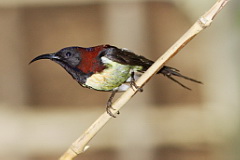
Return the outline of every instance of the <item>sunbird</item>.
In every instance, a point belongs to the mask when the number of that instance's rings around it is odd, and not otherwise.
[[[112,100],[115,94],[115,93],[125,91],[129,88],[137,89],[139,91],[143,90],[134,83],[155,61],[150,60],[127,49],[123,48],[118,48],[114,46],[108,45],[101,45],[97,46],[86,48],[76,46],[64,48],[54,53],[47,54],[43,54],[31,60],[29,64],[38,60],[45,59],[49,59],[57,63],[61,66],[83,87],[99,91],[112,92],[112,93],[107,103],[106,111],[110,116],[115,117],[111,110],[115,108],[112,107]],[[203,83],[199,81],[188,77],[181,74],[179,70],[175,68],[167,66],[163,66],[157,73],[165,76],[178,84],[186,89],[191,90],[189,88],[175,79],[174,76],[182,78],[198,83]]]

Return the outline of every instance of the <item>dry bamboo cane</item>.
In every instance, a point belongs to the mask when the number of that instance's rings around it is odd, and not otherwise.
[[[169,60],[180,50],[200,32],[206,28],[210,25],[217,14],[221,11],[223,7],[227,4],[228,0],[218,0],[212,7],[209,11],[208,11],[196,21],[190,29],[162,55],[138,80],[136,83],[138,87],[143,87],[152,76]],[[83,152],[88,148],[88,144],[91,139],[97,134],[112,117],[110,116],[105,112],[78,138],[75,142],[73,142],[71,146],[60,158],[60,160],[71,160],[77,156],[79,154]],[[112,113],[115,114],[136,94],[137,90],[134,91],[131,87],[118,99],[115,102],[112,106],[115,110],[112,110]]]

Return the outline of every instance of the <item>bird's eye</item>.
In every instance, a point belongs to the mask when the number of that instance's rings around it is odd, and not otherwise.
[[[70,57],[72,55],[71,52],[66,52],[66,57]]]

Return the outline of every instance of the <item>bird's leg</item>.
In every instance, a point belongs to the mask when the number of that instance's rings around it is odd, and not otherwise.
[[[116,117],[112,112],[111,110],[115,110],[112,106],[112,100],[117,92],[119,90],[113,90],[109,99],[108,100],[106,110],[108,114],[114,118],[116,118]],[[120,114],[119,110],[117,113],[118,114]]]
[[[109,99],[108,100],[106,110],[108,114],[114,118],[116,118],[116,117],[112,112],[111,110],[115,110],[112,106],[112,100],[117,92],[119,90],[115,89],[117,90],[113,90],[111,95]],[[131,75],[130,86],[133,90],[136,89],[138,89],[136,90],[142,92],[143,90],[142,88],[136,85],[134,76],[134,72],[131,72]],[[118,114],[120,114],[119,110],[117,113]]]
[[[133,90],[135,89],[133,88],[137,89],[137,91],[143,92],[143,89],[140,87],[136,85],[134,76],[134,72],[131,72],[131,78],[130,85]]]

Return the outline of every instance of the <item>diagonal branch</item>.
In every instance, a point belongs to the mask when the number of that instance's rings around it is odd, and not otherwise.
[[[228,0],[218,0],[205,14],[201,16],[185,34],[176,42],[146,71],[139,79],[136,83],[137,86],[142,87],[146,84],[151,77],[169,60],[189,42],[199,33],[210,25],[215,17],[223,8],[226,4],[227,4]],[[80,136],[62,156],[59,160],[71,160],[79,154],[83,152],[88,148],[88,144],[91,139],[97,134],[112,117],[110,116],[105,112]],[[115,114],[136,94],[137,90],[133,91],[133,89],[129,88],[120,98],[116,100],[116,102],[111,106],[116,109],[111,111],[113,112],[111,113]]]

